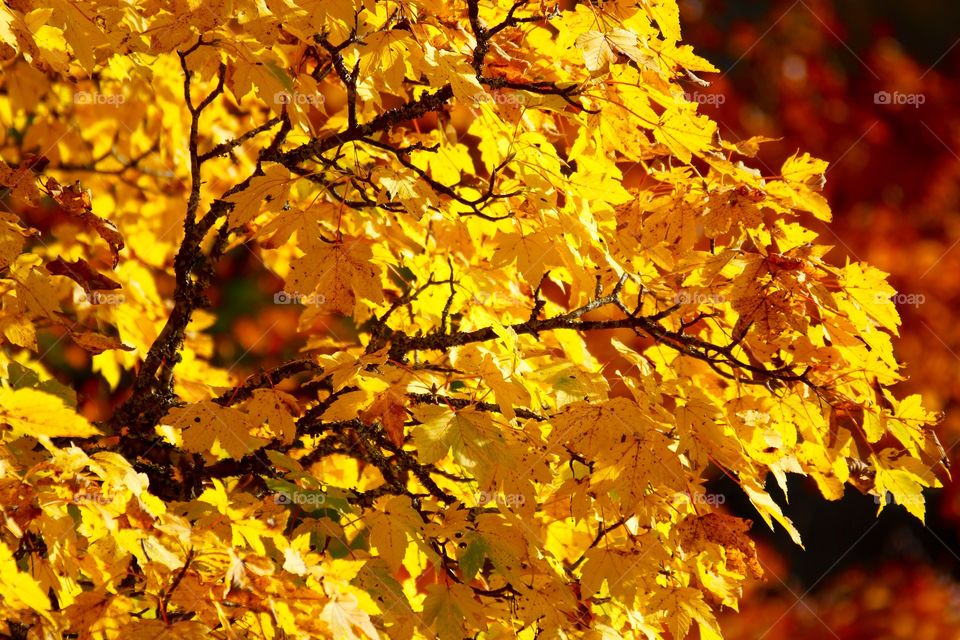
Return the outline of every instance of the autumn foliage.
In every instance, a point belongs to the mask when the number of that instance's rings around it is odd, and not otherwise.
[[[827,164],[799,150],[772,172],[755,162],[764,138],[728,141],[689,93],[705,86],[715,68],[682,42],[675,0],[564,6],[540,3],[236,0],[231,3],[12,2],[0,8],[2,154],[0,232],[0,507],[0,609],[8,637],[156,638],[569,637],[718,638],[717,610],[737,606],[745,581],[763,577],[747,520],[721,512],[702,486],[714,469],[739,484],[763,522],[803,538],[767,489],[794,473],[809,476],[827,500],[839,499],[847,484],[924,518],[923,488],[939,486],[946,472],[931,413],[916,394],[898,398],[888,388],[904,378],[891,344],[901,325],[884,272],[861,262],[832,263],[811,224],[832,219],[823,190]],[[236,358],[223,359],[212,335],[231,298],[252,289],[258,338]],[[296,314],[288,358],[244,357],[289,314]],[[248,272],[224,275],[221,264],[251,254]],[[277,289],[259,292],[263,276],[275,278]]]

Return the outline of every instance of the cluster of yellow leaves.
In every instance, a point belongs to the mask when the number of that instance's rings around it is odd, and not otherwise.
[[[154,4],[12,2],[0,7],[1,198],[14,213],[0,212],[0,496],[0,612],[5,620],[85,637],[392,637],[489,638],[583,636],[682,638],[696,625],[701,638],[718,638],[714,607],[735,606],[743,579],[760,574],[746,523],[697,500],[711,464],[736,479],[764,521],[801,535],[767,489],[770,475],[786,494],[786,473],[809,475],[829,500],[841,497],[847,484],[894,500],[923,518],[923,488],[938,485],[934,419],[916,396],[898,401],[885,388],[901,379],[890,341],[900,324],[882,273],[862,263],[830,264],[803,216],[831,219],[820,189],[826,163],[797,153],[772,177],[748,166],[762,140],[729,143],[684,94],[684,82],[715,69],[682,44],[675,0],[582,4],[562,12],[546,3],[465,3],[430,0],[388,3],[302,0]],[[248,244],[285,283],[286,293],[322,301],[302,311],[308,356],[322,371],[311,397],[262,388],[235,405],[218,398],[236,376],[212,363],[211,313],[197,312],[188,328],[172,387],[182,402],[165,415],[156,435],[203,465],[252,459],[263,485],[214,479],[190,502],[165,502],[151,495],[146,476],[110,449],[113,442],[77,413],[75,399],[40,362],[39,335],[68,336],[94,355],[92,368],[114,390],[127,381],[163,329],[171,305],[173,265],[191,195],[191,143],[199,146],[199,216],[226,202],[228,249]],[[359,127],[443,90],[451,96],[426,111],[367,134]],[[347,316],[358,328],[356,341],[321,335],[317,314]],[[651,317],[652,327],[590,335],[589,323]],[[184,68],[195,108],[209,92],[224,88],[193,126],[184,95]],[[399,353],[390,346],[459,334],[480,336]],[[40,209],[60,216],[41,235],[21,222]],[[287,138],[268,158],[273,118],[284,118]],[[349,430],[357,446],[317,450]],[[46,170],[17,155],[30,148],[51,161]],[[346,88],[329,56],[333,48],[355,86]],[[477,24],[489,50],[476,71]],[[613,290],[618,301],[575,312]],[[277,160],[300,150],[298,172]],[[536,318],[557,318],[554,328],[529,329]],[[511,16],[530,18],[497,30]]]
[[[146,476],[136,472],[122,456],[104,451],[89,456],[77,447],[54,447],[43,437],[44,451],[32,451],[28,437],[7,442],[0,459],[4,533],[0,548],[3,576],[0,580],[0,610],[6,620],[43,624],[50,633],[77,633],[90,637],[138,637],[169,633],[182,638],[206,638],[211,627],[270,638],[281,634],[344,637],[376,634],[367,612],[373,609],[366,594],[348,584],[362,567],[362,562],[333,559],[311,551],[308,531],[291,536],[285,531],[290,511],[275,502],[261,502],[233,491],[234,483],[216,483],[190,504],[166,504],[148,493]],[[11,398],[13,407],[23,407],[35,399],[23,389]],[[85,436],[91,425],[76,424],[71,435]],[[190,620],[173,614],[174,609],[191,611]],[[132,612],[151,611],[149,616],[132,616]]]

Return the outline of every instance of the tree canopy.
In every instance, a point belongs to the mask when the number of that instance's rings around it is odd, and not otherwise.
[[[702,486],[713,469],[739,484],[764,522],[802,536],[768,491],[791,473],[812,477],[826,500],[839,499],[848,485],[924,517],[923,488],[940,486],[944,458],[920,396],[897,398],[887,388],[904,378],[891,347],[900,323],[884,273],[862,262],[832,263],[815,230],[832,217],[822,190],[828,164],[799,150],[772,176],[753,166],[762,138],[731,142],[697,108],[714,67],[682,43],[676,0],[596,3],[294,0],[140,3],[10,1],[0,8],[0,187],[0,509],[0,609],[10,637],[337,637],[591,637],[718,638],[715,610],[736,605],[743,581],[762,576],[747,521],[724,513]],[[284,284],[263,304],[297,304],[296,357],[269,366],[221,360],[210,334],[232,278],[219,265],[238,252],[256,255],[254,271],[276,275]],[[81,357],[54,358],[61,345],[76,345]]]

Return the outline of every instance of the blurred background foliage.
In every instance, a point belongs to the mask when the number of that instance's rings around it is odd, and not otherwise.
[[[800,149],[830,162],[825,191],[836,218],[830,227],[811,221],[824,239],[837,247],[828,257],[835,261],[864,260],[890,273],[904,325],[895,346],[909,378],[897,392],[922,393],[929,405],[947,414],[939,432],[956,474],[960,471],[960,322],[960,3],[948,0],[846,2],[826,0],[748,1],[680,0],[686,41],[721,70],[703,92],[701,111],[720,123],[721,134],[734,141],[760,135],[781,139],[761,147],[760,160],[772,176],[783,160]],[[760,522],[752,531],[766,538],[762,559],[768,574],[766,583],[754,585],[741,605],[741,613],[724,616],[723,628],[732,639],[960,639],[960,495],[956,483],[931,494],[926,527],[912,521],[901,507],[886,510],[877,521],[875,503],[852,489],[838,503],[824,504],[812,485],[799,478],[790,487],[789,514],[804,536],[806,551],[796,548],[782,532],[767,535]],[[734,487],[719,479],[713,486],[733,512],[751,518],[749,504],[738,499]],[[911,103],[895,104],[882,93],[916,96]]]

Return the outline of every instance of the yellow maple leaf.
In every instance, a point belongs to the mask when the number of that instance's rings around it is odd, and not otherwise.
[[[639,47],[640,42],[636,33],[620,28],[616,28],[606,33],[593,30],[586,32],[578,37],[575,44],[582,51],[587,68],[592,71],[603,71],[612,63],[616,63],[620,54],[640,65],[653,64],[650,55]]]
[[[161,423],[181,429],[183,446],[187,451],[210,454],[216,444],[232,458],[239,458],[262,446],[268,441],[251,435],[251,431],[261,425],[249,415],[231,407],[225,407],[211,401],[203,401],[180,408],[171,409]]]
[[[28,608],[42,615],[46,620],[51,620],[50,612],[52,604],[38,581],[31,575],[20,570],[12,553],[5,543],[0,542],[0,596],[2,596],[3,605],[12,609]]]
[[[341,314],[352,315],[359,299],[378,303],[384,297],[379,275],[381,270],[372,262],[372,252],[368,244],[358,240],[345,238],[340,242],[315,244],[307,254],[292,263],[287,279],[287,288],[298,295],[308,296],[315,293],[322,297],[316,298],[317,304]]]
[[[83,417],[77,414],[72,408],[65,406],[61,398],[38,390],[29,388],[13,389],[6,387],[0,387],[0,424],[6,424],[11,427],[13,437],[27,436],[52,438],[61,437],[86,437],[99,435],[100,431],[93,426]]]
[[[253,178],[248,188],[226,199],[235,204],[230,214],[230,222],[233,227],[241,226],[251,221],[260,213],[262,204],[266,210],[277,211],[284,205],[291,186],[292,181],[289,171],[279,165],[272,165],[265,170],[264,174]]]

